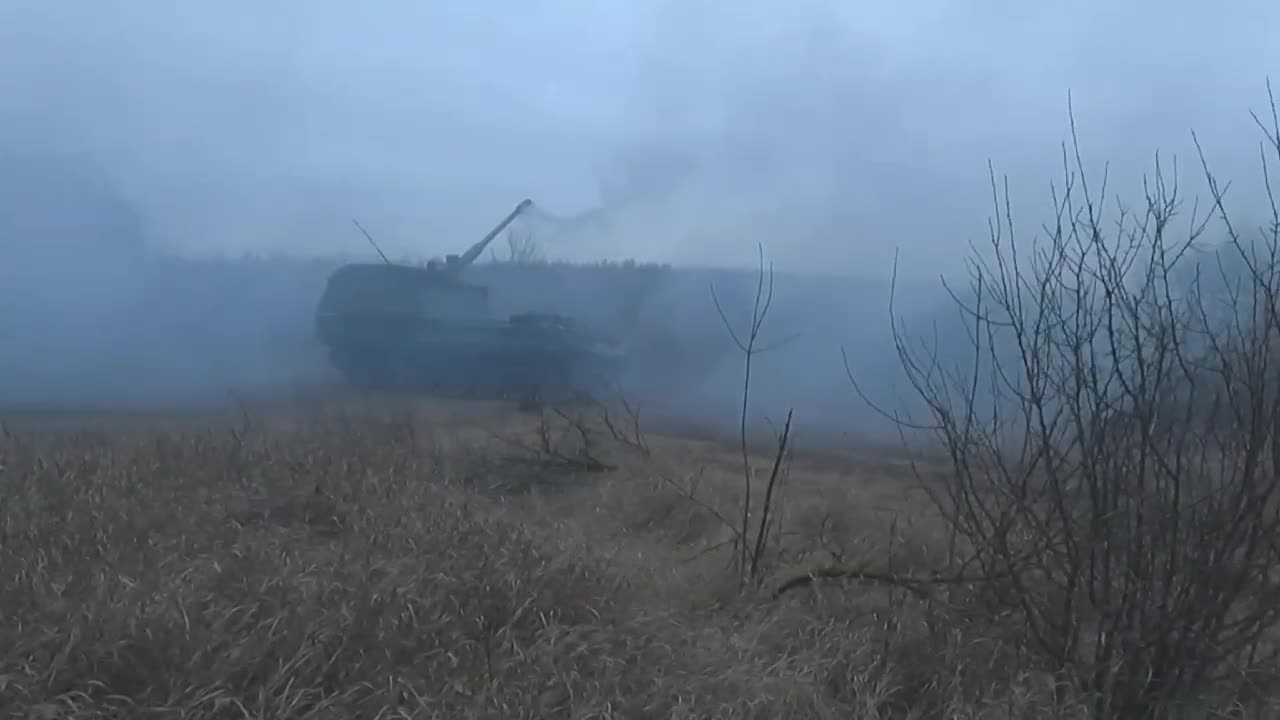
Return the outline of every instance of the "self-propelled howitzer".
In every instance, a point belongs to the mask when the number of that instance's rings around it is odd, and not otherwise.
[[[368,389],[432,392],[451,396],[540,398],[563,397],[591,392],[612,381],[621,357],[615,345],[581,327],[575,320],[559,315],[528,312],[502,319],[492,316],[487,287],[464,282],[459,276],[474,263],[493,240],[534,203],[525,199],[484,237],[460,255],[448,255],[444,262],[433,261],[424,267],[390,263],[355,263],[338,268],[328,279],[316,311],[316,337],[327,349],[331,363],[352,385]]]

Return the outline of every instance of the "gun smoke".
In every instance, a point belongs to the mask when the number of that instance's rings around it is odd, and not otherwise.
[[[734,423],[743,366],[711,298],[713,286],[731,323],[749,321],[759,245],[777,272],[764,341],[794,338],[759,357],[752,412],[780,417],[792,406],[804,422],[835,432],[878,433],[887,426],[853,394],[842,358],[891,405],[899,376],[888,314],[890,270],[899,256],[898,311],[912,328],[963,338],[939,274],[964,285],[963,258],[984,241],[991,201],[987,162],[1011,176],[1011,199],[1029,233],[1049,216],[1051,182],[1060,175],[1068,90],[1093,168],[1109,162],[1112,188],[1136,203],[1156,149],[1186,156],[1194,126],[1222,177],[1256,176],[1256,149],[1244,142],[1262,81],[1280,57],[1260,29],[1280,23],[1280,9],[1246,2],[1223,9],[1141,2],[1122,8],[1094,1],[1027,14],[986,2],[961,11],[940,1],[875,11],[819,0],[788,4],[751,1],[728,16],[709,2],[472,4],[467,9],[397,2],[366,8],[329,2],[189,6],[114,2],[63,8],[22,0],[0,11],[0,405],[171,408],[225,402],[227,392],[283,392],[337,382],[312,336],[314,307],[329,271],[345,260],[377,258],[350,223],[356,217],[395,261],[461,253],[521,197],[534,197],[543,213],[512,230],[529,236],[546,263],[479,263],[467,280],[490,287],[497,315],[533,310],[567,314],[626,338],[652,370],[630,378],[633,391],[671,419],[718,427]],[[637,261],[634,267],[591,266],[602,261]]]

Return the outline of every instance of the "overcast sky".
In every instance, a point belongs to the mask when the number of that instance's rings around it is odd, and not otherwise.
[[[368,251],[349,221],[356,216],[394,255],[458,252],[525,196],[565,216],[605,205],[611,220],[606,230],[547,238],[552,254],[583,259],[613,257],[704,264],[751,264],[759,240],[781,266],[806,270],[876,272],[900,247],[916,269],[943,268],[983,235],[988,210],[987,159],[1011,175],[1024,224],[1039,223],[1067,129],[1066,100],[1070,89],[1089,161],[1112,161],[1117,191],[1129,194],[1157,148],[1178,156],[1191,177],[1190,128],[1198,130],[1220,173],[1257,186],[1257,138],[1247,111],[1263,108],[1268,73],[1280,84],[1280,4],[1260,0],[1031,3],[997,0],[861,3],[833,0],[510,0],[339,2],[332,0],[223,0],[212,2],[2,0],[0,4],[0,143],[90,152],[138,206],[154,242],[201,251],[327,253]]]

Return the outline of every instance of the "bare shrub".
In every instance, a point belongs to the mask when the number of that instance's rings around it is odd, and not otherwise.
[[[975,252],[969,264],[969,293],[952,293],[968,331],[967,362],[949,362],[937,347],[909,342],[894,320],[896,351],[916,393],[928,404],[930,422],[899,421],[903,428],[934,432],[948,453],[953,476],[929,489],[953,530],[952,571],[973,577],[972,591],[991,614],[1020,628],[1020,644],[1046,669],[1070,681],[1090,699],[1094,718],[1159,717],[1206,694],[1238,696],[1274,668],[1278,647],[1268,640],[1280,617],[1280,368],[1273,356],[1279,346],[1280,218],[1269,174],[1280,157],[1280,131],[1273,97],[1262,158],[1272,215],[1268,226],[1246,239],[1227,211],[1225,192],[1199,153],[1212,198],[1210,213],[1191,211],[1185,220],[1176,180],[1157,162],[1139,208],[1106,203],[1106,182],[1089,187],[1072,116],[1071,145],[1063,148],[1064,186],[1054,189],[1055,218],[1030,244],[1016,234],[1006,184],[1002,193],[992,172],[995,213],[987,257]],[[1211,263],[1190,252],[1213,224],[1228,237]],[[1208,292],[1207,273],[1218,273],[1221,293]],[[1243,270],[1235,278],[1226,274],[1232,260]]]
[[[635,452],[645,459],[652,457],[652,449],[641,422],[641,412],[638,403],[629,400],[623,392],[617,392],[614,404],[618,406],[616,410],[610,408],[610,404],[600,401],[595,402],[600,420],[614,441],[623,447]]]
[[[762,343],[761,333],[773,300],[774,280],[772,266],[765,267],[763,246],[758,246],[759,262],[756,287],[749,322],[744,331],[736,330],[727,315],[712,284],[711,293],[716,309],[735,346],[742,354],[744,365],[739,432],[740,452],[743,471],[743,496],[740,523],[734,534],[735,564],[740,589],[762,580],[764,571],[763,561],[769,548],[769,537],[778,530],[773,524],[776,520],[775,504],[778,500],[779,481],[785,478],[792,427],[792,410],[788,410],[785,423],[777,438],[776,449],[762,499],[755,503],[752,490],[755,474],[750,456],[748,437],[748,425],[753,363],[757,355],[780,347],[794,338],[788,337],[772,343]],[[753,527],[753,516],[756,512],[759,516]]]
[[[532,230],[526,229],[518,234],[515,230],[509,230],[506,235],[506,240],[508,249],[506,262],[517,265],[530,265],[545,262],[546,254],[536,239]]]
[[[540,411],[538,424],[531,432],[507,437],[497,436],[514,450],[508,456],[509,460],[529,467],[566,472],[604,472],[616,469],[616,465],[604,459],[600,440],[589,418],[581,413],[572,413],[557,407]]]

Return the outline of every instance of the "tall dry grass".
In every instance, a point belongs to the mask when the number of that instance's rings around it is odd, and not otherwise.
[[[8,432],[0,445],[0,705],[6,717],[540,718],[1069,717],[1048,681],[1002,653],[994,627],[946,614],[942,603],[888,587],[829,584],[775,598],[766,591],[738,595],[718,511],[738,507],[740,458],[715,444],[655,437],[649,459],[603,439],[591,450],[611,457],[611,473],[536,462],[534,421],[516,419],[499,432],[429,418],[366,414],[293,427],[47,429]],[[925,570],[942,538],[935,523],[892,521],[889,511],[920,517],[920,505],[880,466],[796,462],[770,567],[776,579],[835,557],[894,557],[904,571]]]

